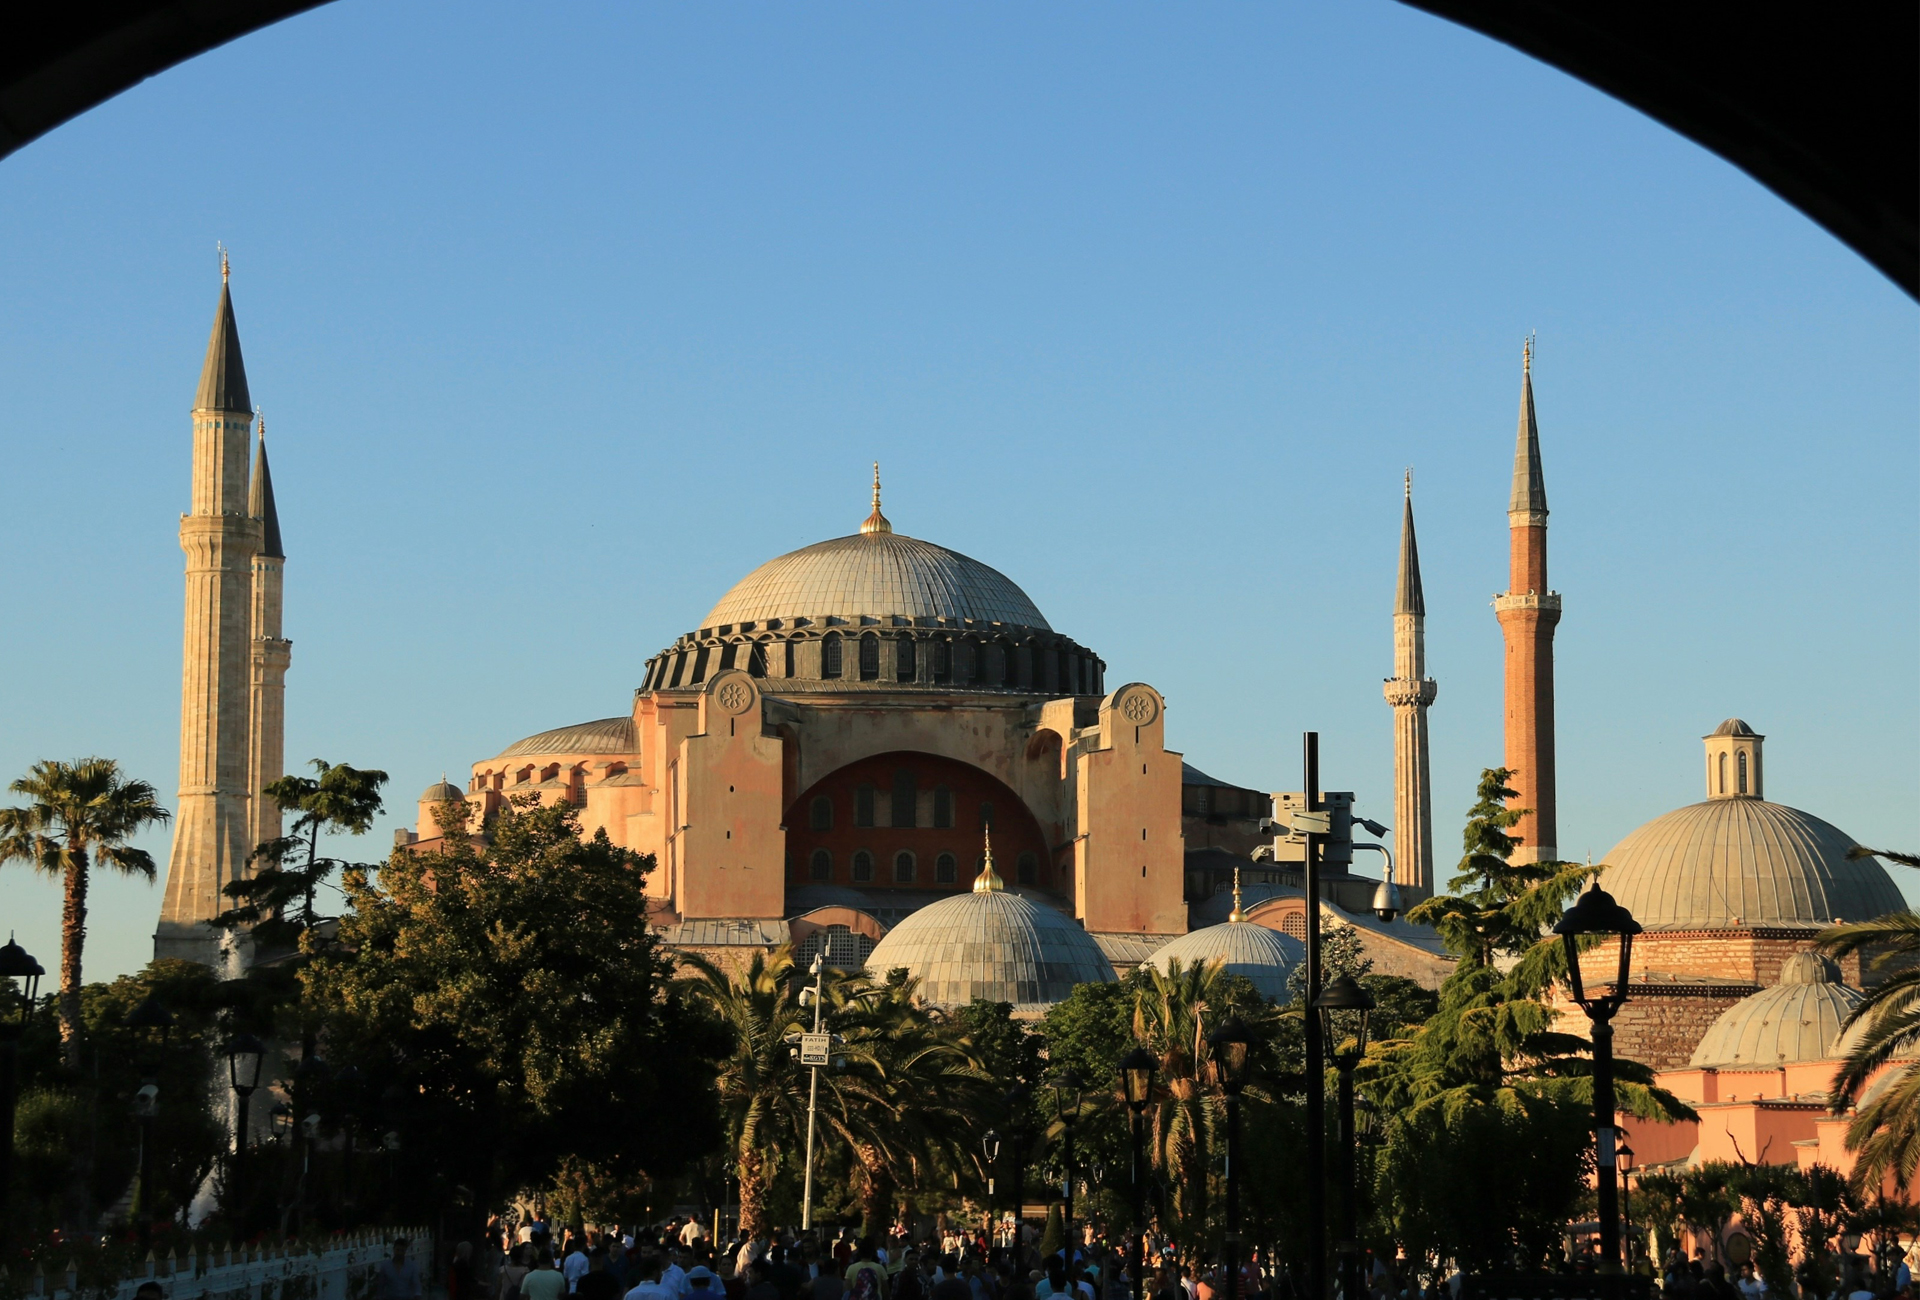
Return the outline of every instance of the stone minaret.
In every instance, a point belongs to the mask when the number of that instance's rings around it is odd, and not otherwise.
[[[1532,811],[1513,830],[1523,840],[1513,859],[1518,863],[1557,859],[1557,814],[1554,749],[1553,635],[1561,614],[1561,597],[1547,586],[1547,506],[1530,369],[1531,339],[1523,352],[1523,383],[1510,505],[1510,588],[1493,602],[1505,639],[1505,766],[1514,773],[1509,784],[1517,793],[1514,805]]]
[[[1394,621],[1394,676],[1386,681],[1383,693],[1394,711],[1395,762],[1394,793],[1395,877],[1399,884],[1433,890],[1434,873],[1427,710],[1437,696],[1437,682],[1426,675],[1424,639],[1424,601],[1411,500],[1411,471],[1407,475]]]
[[[249,515],[260,523],[263,541],[252,563],[252,608],[250,649],[249,754],[250,845],[256,845],[282,835],[282,811],[273,799],[261,793],[264,787],[284,775],[284,679],[290,660],[290,642],[282,637],[282,601],[284,557],[265,442],[263,415],[259,420],[259,438],[249,494]]]
[[[180,521],[180,542],[186,556],[180,778],[174,837],[155,943],[156,957],[178,957],[216,965],[220,960],[220,937],[203,923],[230,904],[221,888],[243,873],[249,852],[249,743],[250,650],[253,633],[253,562],[261,544],[261,524],[248,510],[251,405],[222,254],[222,288],[194,408],[191,509]]]

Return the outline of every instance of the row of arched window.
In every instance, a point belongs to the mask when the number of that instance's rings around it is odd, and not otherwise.
[[[935,636],[927,639],[924,656],[917,638],[893,635],[894,659],[891,676],[884,675],[880,633],[869,632],[851,636],[834,631],[820,638],[819,676],[829,680],[894,681],[904,683],[1042,689],[1074,694],[1097,694],[1102,684],[1097,659],[1062,645],[1033,647],[1028,674],[1022,675],[1016,646],[1008,641]],[[663,657],[650,674],[646,689],[697,686],[713,673],[738,667],[759,678],[769,675],[769,653],[780,656],[783,677],[797,677],[797,649],[810,638],[798,637],[781,642],[738,642],[681,649]],[[849,665],[846,643],[850,638],[857,642]]]
[[[894,854],[889,884],[914,884],[918,882],[919,859],[912,851],[903,850]],[[876,857],[872,852],[863,849],[854,851],[850,860],[850,880],[856,884],[875,884]],[[833,878],[833,853],[823,847],[813,850],[809,862],[809,878],[816,882],[830,882]],[[943,851],[934,858],[933,884],[958,884],[958,860],[955,854]],[[1017,855],[1015,867],[1016,880],[1023,885],[1037,884],[1038,861],[1036,853],[1027,851]],[[984,854],[975,858],[973,872],[977,875],[985,866]]]
[[[909,769],[897,769],[889,795],[889,825],[896,828],[913,828],[919,825],[919,793],[914,775]],[[861,783],[854,788],[853,826],[861,828],[875,827],[879,789],[871,783]],[[934,788],[931,801],[931,826],[935,829],[952,829],[955,824],[955,798],[949,786],[941,785]],[[809,804],[809,827],[815,831],[831,831],[834,825],[834,806],[831,796],[823,794],[814,797]],[[993,804],[984,800],[979,806],[980,827],[985,830],[993,825]]]

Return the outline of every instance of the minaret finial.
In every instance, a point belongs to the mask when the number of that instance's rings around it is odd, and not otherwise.
[[[1241,867],[1235,866],[1233,874],[1233,882],[1232,893],[1234,906],[1228,918],[1229,923],[1237,923],[1244,922],[1246,918],[1243,908],[1241,890]]]
[[[984,861],[982,870],[973,885],[973,892],[978,893],[998,892],[1004,890],[1004,884],[995,871],[991,847],[991,831],[989,826],[984,829]]]
[[[223,286],[229,282],[230,272],[229,254],[223,242],[217,242],[216,246],[219,254],[221,274]]]
[[[881,511],[881,486],[879,466],[876,460],[874,467],[872,498],[872,513],[862,524],[860,530],[861,534],[891,533],[894,529]]]
[[[1530,333],[1523,341],[1523,374],[1530,373],[1531,354],[1535,336]]]
[[[1411,467],[1407,467],[1405,471],[1405,497],[1409,502],[1411,498],[1411,484],[1412,472]]]

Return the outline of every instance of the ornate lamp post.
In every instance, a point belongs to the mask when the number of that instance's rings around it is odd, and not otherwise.
[[[0,1241],[4,1240],[11,1221],[7,1199],[11,1185],[14,1148],[13,1136],[18,1086],[17,1074],[19,1042],[31,1016],[44,968],[9,937],[7,944],[0,948],[0,977],[11,989],[12,981],[20,980],[18,1009],[7,1009],[0,1017],[0,1124],[4,1124],[4,1132],[0,1134]]]
[[[1611,1020],[1627,997],[1633,936],[1642,930],[1629,912],[1596,884],[1580,897],[1553,928],[1562,938],[1573,999],[1590,1018],[1594,1050],[1593,1084],[1598,1206],[1603,1269],[1621,1269],[1617,1194],[1616,1143]],[[1604,994],[1586,990],[1578,954],[1582,936],[1612,937],[1618,940],[1618,965],[1614,981]]]
[[[241,1033],[230,1039],[226,1047],[230,1084],[236,1098],[233,1156],[229,1182],[233,1203],[230,1213],[241,1239],[246,1240],[248,1223],[245,1155],[248,1135],[250,1098],[258,1086],[266,1049],[261,1040],[249,1033]]]
[[[981,1146],[987,1174],[987,1188],[986,1209],[989,1249],[992,1244],[992,1238],[998,1233],[994,1215],[995,1205],[995,1173],[1001,1150],[1001,1139],[997,1129],[990,1129],[982,1137]]]
[[[1062,1126],[1064,1142],[1062,1168],[1063,1214],[1064,1223],[1063,1262],[1070,1272],[1075,1252],[1073,1183],[1075,1174],[1073,1137],[1074,1126],[1083,1103],[1084,1083],[1076,1071],[1069,1069],[1059,1073],[1052,1084],[1057,1116]]]
[[[1240,1223],[1236,1157],[1240,1134],[1239,1096],[1246,1081],[1251,1039],[1244,1024],[1236,1017],[1227,1019],[1209,1038],[1221,1090],[1225,1097],[1227,1125],[1224,1261],[1228,1277],[1226,1300],[1239,1300],[1240,1274]]]
[[[1336,1245],[1340,1271],[1342,1294],[1349,1297],[1360,1295],[1356,1184],[1356,1136],[1353,1073],[1365,1050],[1374,998],[1352,976],[1343,976],[1329,983],[1316,1001],[1324,1041],[1332,1048],[1340,1041],[1336,1033],[1336,1014],[1358,1014],[1352,1050],[1334,1050],[1334,1063],[1339,1073],[1340,1213],[1340,1237]]]
[[[1030,1094],[1025,1084],[1017,1084],[1003,1096],[1010,1128],[1013,1163],[1012,1176],[1012,1206],[1014,1213],[1014,1234],[1012,1243],[1017,1249],[1023,1216],[1025,1171],[1028,1151],[1021,1123],[1022,1108],[1027,1104]]]
[[[1129,1266],[1132,1277],[1133,1300],[1142,1300],[1144,1289],[1143,1239],[1145,1232],[1142,1133],[1144,1111],[1149,1103],[1158,1062],[1145,1048],[1137,1046],[1118,1063],[1129,1113],[1132,1211],[1133,1223],[1129,1253]]]
[[[1621,1178],[1621,1215],[1626,1238],[1624,1249],[1624,1263],[1630,1268],[1633,1262],[1634,1252],[1630,1213],[1630,1178],[1635,1154],[1626,1140],[1626,1135],[1623,1129],[1615,1154]]]
[[[169,1039],[174,1018],[155,996],[150,995],[127,1014],[124,1025],[147,1050],[147,1077],[136,1094],[133,1109],[139,1123],[140,1141],[138,1168],[138,1222],[139,1248],[143,1255],[151,1249],[154,1190],[153,1181],[154,1140],[153,1127],[159,1108],[158,1068],[160,1055]]]

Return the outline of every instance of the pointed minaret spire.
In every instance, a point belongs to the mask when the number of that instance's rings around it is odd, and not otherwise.
[[[1394,711],[1395,760],[1394,779],[1395,880],[1402,885],[1432,891],[1434,878],[1428,720],[1427,711],[1437,696],[1437,683],[1426,675],[1424,637],[1424,599],[1411,498],[1411,468],[1406,473],[1398,577],[1394,613],[1394,676],[1386,680],[1384,694]]]
[[[222,288],[194,406],[194,410],[215,411],[250,414],[252,410],[235,318],[229,290],[229,264],[224,247],[221,251]]]
[[[873,466],[872,513],[862,524],[860,530],[861,534],[891,533],[894,529],[881,511],[881,484],[879,466],[877,460]]]
[[[991,846],[991,833],[990,826],[984,829],[984,860],[982,870],[973,884],[973,892],[978,893],[1001,892],[1004,888],[1004,883],[995,871]]]
[[[280,533],[264,434],[264,417],[256,410],[257,445],[249,491],[249,515],[263,523],[263,544],[259,554],[264,557],[285,559]]]
[[[1515,516],[1529,516],[1528,521],[1543,526],[1548,512],[1530,367],[1533,340],[1530,336],[1523,345],[1523,389],[1519,415],[1513,481],[1509,508],[1510,520]]]

